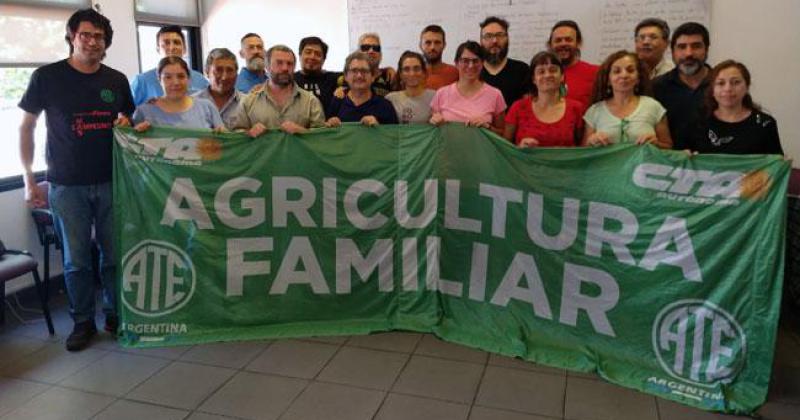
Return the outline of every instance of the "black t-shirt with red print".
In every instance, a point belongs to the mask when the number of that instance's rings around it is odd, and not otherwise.
[[[111,181],[112,169],[113,123],[120,113],[130,116],[134,109],[130,88],[127,79],[122,73],[104,65],[95,73],[87,74],[75,70],[65,59],[39,68],[32,75],[27,89],[19,104],[23,110],[37,115],[45,110],[47,134],[46,157],[48,168],[47,177],[49,181],[64,185],[88,185]]]

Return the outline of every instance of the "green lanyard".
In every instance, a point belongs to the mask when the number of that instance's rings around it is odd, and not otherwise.
[[[622,143],[626,143],[629,141],[627,136],[626,129],[627,127],[630,123],[631,122],[624,118],[620,120],[620,142]]]

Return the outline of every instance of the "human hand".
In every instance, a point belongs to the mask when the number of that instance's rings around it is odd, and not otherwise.
[[[375,116],[370,115],[366,115],[360,120],[361,124],[365,125],[366,126],[371,127],[379,125],[379,123]]]
[[[326,127],[333,128],[341,126],[342,122],[341,121],[338,117],[331,117],[325,122]]]
[[[247,132],[247,133],[251,138],[255,138],[259,136],[267,131],[267,129],[261,122],[254,124]]]
[[[519,147],[521,148],[526,147],[536,147],[540,145],[539,141],[534,138],[528,137],[524,137],[526,138],[521,139],[519,143]]]
[[[439,113],[433,113],[429,121],[431,125],[439,126],[445,123],[444,117]]]
[[[589,136],[587,140],[587,145],[592,146],[606,146],[611,144],[609,137],[607,133],[598,131]]]
[[[133,126],[134,130],[138,132],[142,132],[146,131],[151,128],[151,123],[148,121],[143,121]]]

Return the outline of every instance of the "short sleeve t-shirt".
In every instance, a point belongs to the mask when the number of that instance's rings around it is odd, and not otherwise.
[[[404,124],[413,123],[427,123],[431,117],[431,108],[430,104],[435,94],[435,91],[428,89],[421,94],[415,97],[411,97],[404,91],[390,92],[385,98],[390,101],[394,107],[400,123]]]
[[[690,137],[689,148],[700,153],[739,154],[784,154],[780,142],[776,120],[771,116],[765,113],[753,110],[748,117],[741,121],[732,123],[719,120],[713,114],[707,119],[694,126],[694,133]]]
[[[583,61],[579,61],[574,64],[564,69],[564,81],[566,88],[566,97],[576,100],[582,104],[585,110],[590,105],[595,81],[599,66],[594,65]]]
[[[127,78],[120,72],[102,64],[96,73],[86,74],[75,70],[65,59],[39,68],[32,74],[28,87],[19,104],[20,109],[38,116],[43,110],[46,116],[47,140],[46,144],[47,178],[52,182],[63,185],[89,185],[111,181],[112,169],[113,123],[120,113],[130,115],[133,111],[133,100]]]
[[[584,121],[596,131],[608,134],[610,141],[614,143],[624,143],[635,142],[640,135],[655,134],[655,126],[664,118],[666,111],[660,103],[654,99],[647,96],[639,96],[639,103],[634,111],[629,115],[621,119],[613,115],[608,109],[604,101],[596,103],[589,108],[584,116]]]
[[[442,114],[445,121],[454,122],[467,122],[472,119],[478,118],[482,121],[489,123],[493,121],[493,116],[502,113],[506,108],[506,104],[500,91],[486,83],[484,83],[480,90],[468,99],[461,95],[457,88],[457,83],[453,83],[437,91],[431,103],[432,112]]]
[[[434,68],[428,64],[427,68],[427,72],[426,87],[435,91],[440,88],[448,85],[459,80],[459,76],[458,69],[454,66],[446,63],[442,63]]]
[[[532,98],[524,97],[512,105],[505,119],[505,123],[516,126],[515,135],[515,143],[518,144],[522,138],[535,138],[539,143],[539,147],[574,147],[576,143],[576,134],[583,128],[583,106],[579,102],[566,98],[564,114],[558,121],[550,123],[543,122],[538,119],[533,110]]]
[[[155,126],[164,126],[180,128],[197,129],[208,129],[225,126],[215,105],[207,99],[193,97],[193,102],[191,107],[185,111],[181,112],[166,112],[159,107],[154,103],[149,102],[139,106],[134,113],[133,118],[135,125],[146,120]]]
[[[485,82],[501,91],[506,104],[511,104],[526,94],[530,92],[532,83],[529,66],[523,62],[509,58],[501,71],[494,75],[490,74],[484,67],[481,72],[481,79]]]
[[[398,118],[393,106],[386,98],[377,95],[373,93],[372,97],[365,102],[359,105],[355,105],[347,95],[342,100],[334,96],[332,99],[330,109],[331,117],[337,117],[343,122],[358,122],[365,116],[370,115],[375,117],[380,124],[398,124]]]

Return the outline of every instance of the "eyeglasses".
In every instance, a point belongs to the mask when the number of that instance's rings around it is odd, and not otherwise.
[[[458,63],[464,66],[477,66],[481,65],[482,60],[479,58],[458,58]]]
[[[481,38],[488,41],[494,39],[501,40],[506,38],[508,33],[504,32],[497,32],[495,33],[485,33],[481,35]]]
[[[78,36],[82,42],[88,42],[93,39],[96,43],[105,43],[105,37],[103,32],[78,32]]]
[[[348,74],[359,75],[367,75],[371,74],[371,70],[367,68],[352,68],[347,70]]]
[[[662,37],[657,34],[640,34],[636,36],[635,35],[635,39],[639,41],[647,41],[645,40],[655,41],[662,38]]]
[[[368,44],[364,44],[360,45],[360,50],[363,52],[367,52],[371,50],[375,52],[380,53],[381,51],[381,47],[380,45]]]
[[[404,66],[400,68],[401,72],[409,73],[412,72],[420,72],[422,71],[422,67],[418,65],[414,66]]]

